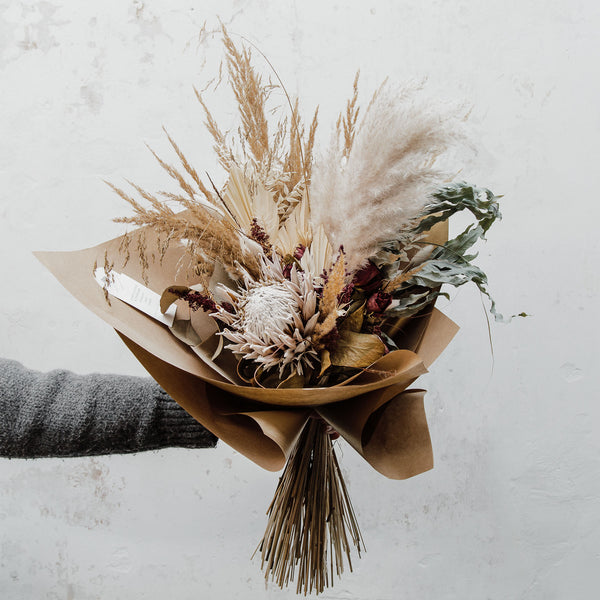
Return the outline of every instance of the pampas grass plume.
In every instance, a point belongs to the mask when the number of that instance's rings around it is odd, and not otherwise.
[[[344,246],[348,271],[352,272],[364,265],[367,259],[375,254],[386,241],[397,239],[399,232],[411,226],[434,190],[452,177],[442,163],[445,153],[467,141],[462,130],[466,111],[455,107],[449,109],[426,100],[421,85],[413,85],[396,93],[385,83],[373,97],[356,133],[348,158],[337,135],[324,159],[315,162],[310,196],[311,208],[311,221],[314,227],[322,225],[334,248]]]

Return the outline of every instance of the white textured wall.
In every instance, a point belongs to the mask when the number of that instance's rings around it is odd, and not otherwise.
[[[30,254],[35,249],[77,249],[97,243],[120,231],[109,219],[126,211],[100,180],[129,178],[156,188],[166,183],[142,142],[166,151],[163,123],[202,170],[215,166],[192,89],[211,75],[219,44],[198,45],[197,31],[205,20],[214,28],[219,14],[232,31],[246,35],[267,53],[291,91],[300,91],[307,111],[321,103],[322,125],[330,121],[347,96],[355,69],[362,68],[364,89],[370,89],[386,75],[396,80],[427,76],[434,91],[474,103],[472,123],[480,144],[479,156],[463,177],[504,195],[504,221],[491,232],[480,258],[502,311],[529,311],[534,317],[505,326],[492,325],[495,353],[493,373],[485,321],[477,292],[464,288],[446,310],[463,329],[424,382],[437,468],[406,482],[388,481],[371,470],[346,444],[340,446],[344,468],[369,550],[356,569],[322,597],[350,599],[588,599],[596,596],[600,551],[600,459],[598,365],[598,177],[600,5],[593,0],[408,1],[108,0],[101,2],[0,0],[0,353],[33,367],[142,374],[142,370],[110,329],[72,299]],[[223,445],[214,451],[171,450],[134,456],[68,460],[0,461],[0,595],[1,599],[212,598],[291,598],[294,594],[264,587],[258,564],[248,559],[265,526],[264,513],[277,479]],[[216,109],[221,120],[231,120],[231,105]]]

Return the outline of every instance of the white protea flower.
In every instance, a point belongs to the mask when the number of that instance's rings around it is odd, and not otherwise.
[[[302,375],[317,364],[318,354],[312,344],[311,338],[318,321],[317,296],[311,275],[300,272],[293,265],[287,279],[284,275],[283,268],[277,256],[273,255],[272,261],[264,258],[261,281],[254,281],[248,276],[245,288],[238,292],[227,291],[234,301],[234,313],[222,312],[217,317],[229,326],[221,333],[230,343],[227,348],[244,359],[254,361],[266,371],[277,369],[280,377],[296,374]]]

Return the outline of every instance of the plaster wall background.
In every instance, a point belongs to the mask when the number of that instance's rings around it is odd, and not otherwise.
[[[77,303],[33,258],[31,251],[77,249],[94,245],[123,231],[110,220],[127,209],[102,181],[129,178],[155,190],[168,184],[142,142],[168,155],[164,124],[199,169],[216,170],[193,90],[213,75],[221,50],[217,40],[199,41],[201,24],[216,28],[218,14],[230,29],[253,40],[272,61],[291,92],[299,92],[307,115],[320,103],[322,141],[350,91],[355,70],[360,67],[365,97],[386,75],[396,81],[427,77],[434,93],[473,103],[472,126],[480,153],[462,176],[503,195],[504,222],[494,227],[479,257],[501,311],[533,314],[510,325],[492,325],[495,359],[492,367],[486,323],[478,292],[464,288],[443,308],[463,329],[421,384],[429,390],[426,402],[436,460],[435,470],[400,483],[378,476],[348,445],[339,444],[343,467],[369,552],[322,598],[390,600],[395,599],[581,600],[595,597],[600,559],[600,464],[598,360],[598,189],[600,80],[598,76],[600,5],[590,0],[408,1],[303,2],[254,0],[107,0],[103,2],[0,0],[0,353],[32,368],[145,374],[111,329]],[[0,597],[4,599],[197,598],[292,598],[295,594],[264,586],[258,562],[248,560],[265,527],[265,512],[278,479],[222,444],[215,450],[169,450],[130,456],[0,462]],[[212,104],[221,124],[234,123],[233,102]]]

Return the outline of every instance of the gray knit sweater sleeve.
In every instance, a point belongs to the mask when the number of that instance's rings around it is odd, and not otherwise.
[[[183,410],[150,378],[97,374],[80,376],[64,370],[41,373],[27,369],[17,362],[0,358],[0,456],[18,458],[84,456],[117,453],[128,453],[174,446],[190,448],[214,447],[218,439]]]

